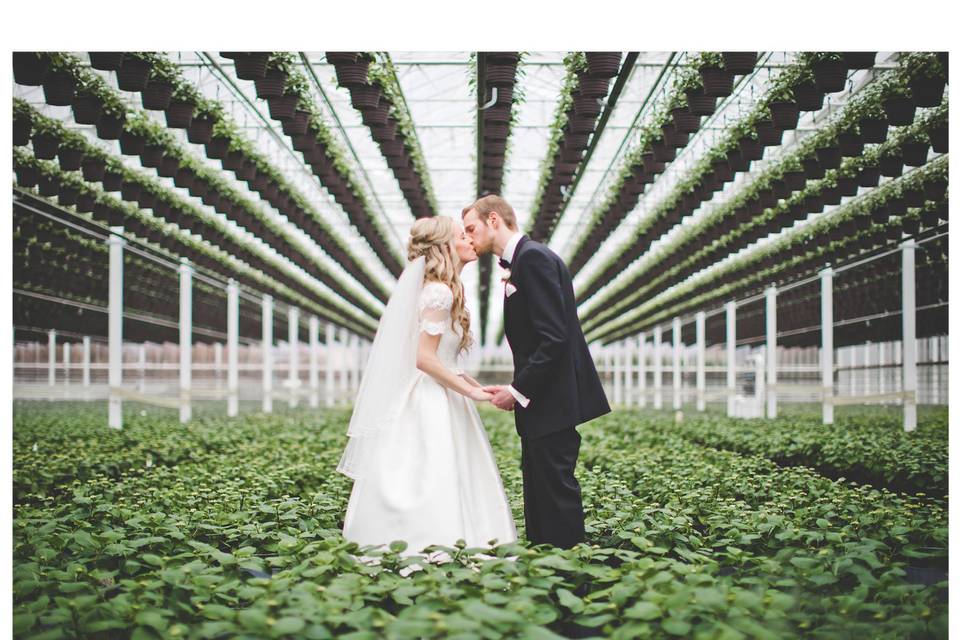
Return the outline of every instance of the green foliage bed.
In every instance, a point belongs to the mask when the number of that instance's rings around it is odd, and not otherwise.
[[[14,508],[13,546],[14,636],[23,638],[294,637],[303,638],[558,637],[574,622],[606,637],[817,638],[914,638],[947,636],[947,512],[943,502],[827,478],[804,466],[783,467],[764,457],[704,446],[683,429],[654,414],[619,412],[584,426],[578,474],[587,511],[588,543],[569,551],[527,546],[523,539],[519,442],[508,414],[483,411],[521,536],[521,544],[497,546],[494,560],[471,559],[472,550],[449,548],[457,560],[400,577],[397,549],[384,553],[380,567],[360,566],[352,559],[358,549],[339,535],[351,481],[335,472],[350,411],[296,409],[229,419],[214,410],[183,427],[173,413],[130,405],[123,431],[106,429],[104,406],[20,401],[14,405],[13,470]],[[930,437],[931,445],[946,448],[945,429]]]

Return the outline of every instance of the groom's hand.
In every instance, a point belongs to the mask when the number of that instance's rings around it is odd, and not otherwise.
[[[500,409],[507,411],[513,411],[516,400],[514,396],[509,392],[505,386],[491,386],[483,388],[493,394],[493,398],[490,400],[493,405]]]

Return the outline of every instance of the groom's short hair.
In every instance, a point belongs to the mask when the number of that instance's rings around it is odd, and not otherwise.
[[[517,226],[516,216],[513,209],[505,199],[495,194],[490,194],[480,198],[473,203],[462,210],[462,218],[466,215],[469,210],[476,210],[479,215],[484,222],[484,224],[488,224],[490,213],[495,211],[504,222],[509,229],[516,230]]]

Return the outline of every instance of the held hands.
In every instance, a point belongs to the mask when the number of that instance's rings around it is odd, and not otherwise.
[[[492,394],[491,403],[496,407],[502,410],[509,411],[513,411],[516,400],[514,396],[508,391],[506,386],[499,385],[483,386],[483,390]]]
[[[473,400],[478,401],[491,401],[494,395],[486,389],[488,388],[476,387],[472,387],[470,391],[470,396]]]

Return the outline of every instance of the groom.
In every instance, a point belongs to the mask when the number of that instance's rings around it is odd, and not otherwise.
[[[581,438],[574,427],[611,411],[579,323],[571,277],[562,259],[544,245],[519,233],[513,208],[499,195],[486,195],[462,210],[464,229],[479,256],[493,251],[510,275],[505,287],[504,311],[505,335],[513,353],[515,375],[510,385],[485,387],[494,395],[492,403],[502,410],[514,410],[517,431],[521,439],[526,536],[532,544],[548,543],[566,549],[584,540],[584,518],[580,488],[574,474]]]

